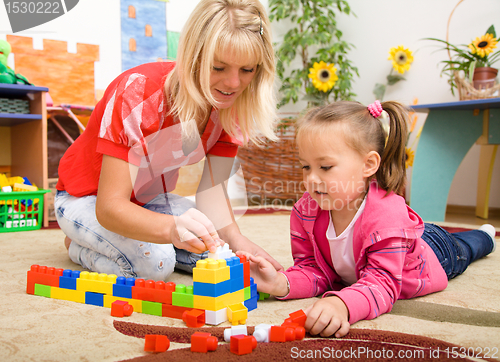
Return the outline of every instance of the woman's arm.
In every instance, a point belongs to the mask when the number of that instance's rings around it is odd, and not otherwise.
[[[130,199],[138,168],[124,161],[104,154],[103,158],[96,203],[96,215],[100,224],[107,229],[123,236],[147,242],[163,244],[164,243],[173,243],[176,247],[199,253],[209,249],[215,250],[218,244],[209,234],[215,232],[215,228],[208,218],[197,210],[191,209],[182,216],[172,216],[153,212],[133,203]],[[181,242],[180,238],[187,230],[195,231],[204,241],[194,238]]]

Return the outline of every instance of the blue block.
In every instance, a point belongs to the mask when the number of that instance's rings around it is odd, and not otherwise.
[[[113,296],[132,299],[132,287],[135,286],[135,278],[126,278],[122,276],[118,277],[117,277],[115,284],[113,286]]]
[[[212,297],[218,297],[225,294],[230,293],[231,280],[228,280],[214,284],[209,283],[193,282],[193,294],[196,295]]]
[[[231,279],[230,280],[231,284],[230,289],[231,293],[235,292],[239,290],[244,289],[244,279],[242,276],[241,278]]]
[[[257,288],[257,284],[254,282],[253,278],[250,278],[251,298],[258,296]]]
[[[59,277],[59,286],[60,288],[76,290],[76,286],[77,282],[76,282],[80,275],[80,271],[64,270],[63,275]]]
[[[257,308],[257,301],[259,300],[259,296],[258,295],[255,297],[253,297],[245,301],[244,302],[245,307],[248,309],[248,312]]]
[[[97,293],[91,292],[85,292],[85,304],[86,304],[104,307],[102,306],[104,306],[103,300],[104,294]]]
[[[243,265],[238,257],[235,256],[230,258],[226,259],[226,265],[230,267],[230,279],[234,279],[241,278],[244,276],[243,269]]]

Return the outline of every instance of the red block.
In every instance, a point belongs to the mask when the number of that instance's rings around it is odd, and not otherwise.
[[[133,312],[133,306],[128,303],[129,302],[119,300],[115,300],[111,305],[111,316],[118,317],[130,316]]]
[[[250,285],[250,264],[247,260],[245,256],[238,256],[240,259],[240,261],[243,265],[243,271],[244,283],[244,287],[249,287]]]
[[[196,309],[191,309],[193,310],[184,311],[183,314],[182,319],[186,324],[188,327],[197,328],[201,327],[205,325],[205,311]]]
[[[144,351],[149,352],[165,352],[170,346],[170,342],[167,336],[163,335],[145,335],[145,342]]]
[[[167,304],[162,304],[162,316],[165,317],[173,318],[178,319],[183,319],[183,313],[192,309],[192,308],[178,306],[174,306]]]
[[[281,342],[294,341],[295,339],[295,328],[291,327],[283,326],[271,326],[270,333],[270,342]]]
[[[162,281],[157,281],[140,279],[136,279],[135,284],[132,288],[132,299],[137,299],[147,301],[156,302],[164,304],[172,304],[172,292],[175,291],[175,283],[171,282],[166,283]]]
[[[28,294],[34,294],[34,288],[35,284],[39,284],[47,286],[59,287],[59,277],[63,275],[63,269],[61,268],[57,269],[53,267],[49,267],[36,265],[32,265],[30,270],[27,273],[27,290],[26,290]]]
[[[291,319],[293,323],[296,323],[301,326],[304,327],[307,319],[307,316],[303,310],[302,309],[295,312],[289,314]]]
[[[240,335],[235,335],[230,337],[230,351],[238,355],[242,355],[251,353],[257,346],[257,341],[254,336]]]
[[[199,332],[195,332],[191,337],[191,351],[194,352],[206,353],[209,351],[214,351],[217,349],[218,341],[217,337],[213,336],[209,333]]]

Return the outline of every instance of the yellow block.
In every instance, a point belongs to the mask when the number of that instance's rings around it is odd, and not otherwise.
[[[12,177],[8,177],[8,179],[9,185],[13,187],[15,183],[24,184],[24,179],[22,177],[18,176],[14,176]]]
[[[5,186],[10,186],[10,184],[5,174],[4,173],[0,173],[0,188],[1,188]]]
[[[229,305],[227,307],[227,316],[232,325],[245,324],[248,316],[248,310],[244,305],[243,303],[239,303],[235,304]]]
[[[193,282],[209,283],[214,284],[229,280],[230,276],[230,268],[226,264],[225,259],[221,259],[217,260],[210,258],[200,260],[196,263],[196,267],[193,270]]]
[[[36,186],[28,185],[20,183],[14,183],[13,187],[13,191],[38,191],[38,189]]]
[[[235,304],[240,303],[244,303],[244,290],[242,289],[235,292],[224,295],[226,296],[226,306]]]
[[[110,295],[104,295],[103,300],[103,306],[111,309],[111,305],[114,301],[118,300],[128,302],[133,307],[134,311],[135,312],[142,313],[142,300],[124,298],[122,297],[118,297]]]
[[[113,295],[113,284],[115,284],[117,276],[113,274],[106,274],[102,273],[100,274],[93,272],[84,271],[80,273],[80,276],[77,280],[77,290],[86,291],[104,294]]]
[[[83,291],[68,289],[55,287],[51,287],[51,298],[64,300],[76,302],[85,304],[85,292]]]
[[[227,300],[226,296],[229,294],[225,294],[218,297],[212,297],[196,295],[193,296],[193,308],[196,309],[208,310],[213,311],[217,311],[226,307],[227,305]]]

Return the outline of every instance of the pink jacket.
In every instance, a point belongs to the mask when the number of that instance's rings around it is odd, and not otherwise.
[[[349,322],[352,324],[360,320],[372,319],[384,313],[390,312],[396,299],[407,299],[428,294],[445,289],[447,285],[447,277],[435,254],[421,237],[424,230],[424,224],[421,218],[410,208],[406,205],[403,198],[393,193],[385,196],[386,192],[378,187],[376,183],[371,183],[367,197],[364,211],[354,225],[353,250],[358,281],[349,287],[344,287],[332,266],[329,243],[326,237],[326,232],[329,222],[329,211],[320,209],[318,205],[307,192],[303,196],[294,206],[291,216],[291,242],[294,265],[285,272],[290,284],[290,293],[282,299],[307,298],[323,294],[323,297],[335,295],[343,300],[349,311]]]

